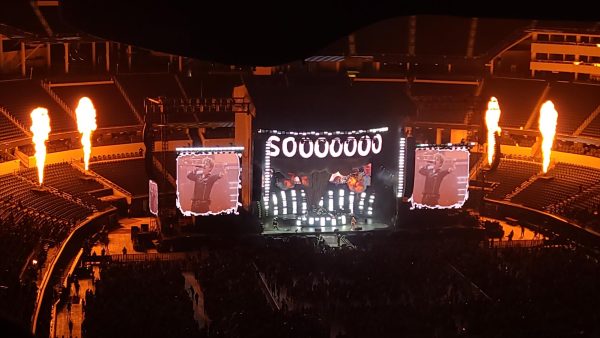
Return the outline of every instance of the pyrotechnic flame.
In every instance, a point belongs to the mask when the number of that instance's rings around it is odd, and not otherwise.
[[[45,141],[48,140],[48,136],[51,130],[50,127],[50,121],[47,109],[39,107],[32,111],[30,115],[32,120],[32,124],[30,129],[33,134],[32,140],[35,145],[35,151],[36,165],[38,169],[38,176],[39,184],[42,185],[43,179],[46,151]]]
[[[495,97],[491,97],[490,101],[488,103],[488,109],[485,117],[487,129],[487,146],[488,150],[487,152],[488,164],[491,165],[493,160],[495,149],[495,132],[500,136],[501,130],[499,126],[499,121],[501,112],[498,101]]]
[[[543,172],[546,173],[548,169],[550,163],[551,151],[553,144],[556,131],[558,112],[555,110],[554,105],[551,101],[546,101],[542,106],[540,111],[539,124],[539,129],[542,136],[542,142],[543,168]]]
[[[82,146],[83,144],[85,169],[87,172],[89,165],[89,160],[91,153],[91,136],[93,131],[97,129],[96,118],[96,111],[91,100],[87,97],[82,97],[79,101],[78,107],[76,109],[76,114],[78,126],[78,130],[82,135],[81,140]]]

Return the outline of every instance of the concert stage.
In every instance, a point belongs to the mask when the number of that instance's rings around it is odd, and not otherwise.
[[[273,218],[269,218],[265,219],[263,234],[266,235],[294,234],[319,234],[343,232],[343,233],[352,232],[358,232],[380,230],[385,230],[391,228],[392,226],[388,224],[375,222],[370,218],[357,220],[357,223],[354,230],[353,230],[349,220],[347,224],[332,225],[329,221],[327,225],[321,226],[316,224],[312,225],[304,224],[296,225],[295,221],[288,220],[286,221],[281,221],[281,217],[278,217],[278,229],[273,226]]]

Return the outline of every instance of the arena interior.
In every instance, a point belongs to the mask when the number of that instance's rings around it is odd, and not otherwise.
[[[94,37],[64,20],[59,1],[24,1],[1,7],[7,13],[0,22],[0,314],[5,337],[593,337],[600,333],[600,22],[533,20],[420,15],[391,18],[361,28],[307,57],[275,66],[227,65]]]

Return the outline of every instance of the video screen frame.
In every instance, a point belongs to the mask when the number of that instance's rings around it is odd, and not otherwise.
[[[239,214],[238,210],[241,205],[240,200],[240,191],[242,187],[241,175],[242,171],[242,165],[241,160],[244,147],[191,147],[187,148],[176,148],[177,153],[176,164],[177,172],[176,185],[176,206],[184,216],[202,216],[232,214],[237,215]],[[211,171],[216,168],[215,157],[222,155],[234,155],[237,160],[237,172],[232,174],[222,172],[223,168],[219,173],[213,175],[209,175],[210,181],[209,196],[214,192],[213,185],[226,175],[230,178],[226,182],[231,190],[230,195],[229,206],[225,208],[221,208],[217,211],[211,210],[193,211],[192,208],[198,209],[210,209],[212,203],[209,198],[207,201],[199,201],[195,207],[191,204],[195,203],[193,197],[191,198],[190,207],[186,209],[182,204],[182,192],[190,189],[181,187],[180,174],[183,164],[179,164],[190,157],[197,157],[195,167],[201,171],[192,176],[203,174],[203,171],[207,169]],[[237,180],[231,178],[236,176]],[[194,195],[194,191],[189,195]],[[212,160],[204,160],[208,158]],[[187,167],[191,167],[188,163]],[[200,168],[200,165],[205,167]],[[189,178],[187,174],[186,179]]]
[[[469,197],[469,174],[470,148],[471,144],[450,144],[436,145],[423,144],[415,146],[415,157],[413,183],[413,191],[409,200],[412,209],[459,209],[465,204]],[[439,189],[444,185],[447,188],[448,181],[444,178],[450,173],[456,180],[456,202],[449,204],[440,204],[440,200],[443,196]],[[466,166],[466,171],[464,175],[457,176],[456,166],[457,160],[464,160],[457,156],[446,156],[451,153],[458,154],[465,154],[464,162],[459,164]],[[427,186],[434,191],[430,194],[424,192]],[[432,173],[436,170],[443,175],[438,174],[431,176],[426,173]],[[427,155],[432,159],[426,161],[422,159]],[[427,184],[427,177],[431,177],[430,184]],[[425,181],[418,175],[425,176]],[[420,181],[422,181],[423,188],[417,188],[422,185]],[[420,155],[419,153],[430,153]],[[428,202],[423,200],[428,198]],[[441,182],[437,182],[438,178]],[[420,195],[417,199],[416,195]]]

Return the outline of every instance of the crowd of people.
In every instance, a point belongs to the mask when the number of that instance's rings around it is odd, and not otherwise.
[[[398,233],[372,232],[348,234],[347,239],[354,245],[330,246],[316,236],[291,236],[245,239],[229,246],[212,247],[181,262],[103,263],[94,291],[87,291],[83,304],[82,336],[89,337],[135,336],[144,337],[396,337],[497,337],[600,336],[600,315],[596,310],[600,305],[600,264],[593,254],[580,247],[556,244],[530,248],[494,248],[483,245],[480,239],[467,236],[414,236]],[[2,232],[0,238],[20,238],[30,245],[21,247],[1,242],[2,258],[27,255],[36,241],[28,226],[12,227],[11,233]],[[33,298],[36,287],[31,290],[22,286],[19,292],[0,292],[3,312],[30,314],[31,309],[19,308],[24,303],[23,291]],[[189,296],[184,276],[186,272],[192,274],[200,287]],[[201,292],[201,307],[207,317],[204,323],[197,322],[198,297]],[[13,279],[18,269],[2,260],[2,269]],[[2,283],[12,283],[2,274]],[[11,228],[3,223],[0,232]]]
[[[574,336],[595,336],[600,334],[600,317],[595,310],[600,304],[600,295],[596,286],[600,279],[600,266],[582,250],[570,247],[492,249],[481,247],[472,242],[426,240],[405,242],[390,239],[372,240],[371,249],[321,250],[316,247],[293,245],[270,246],[256,255],[257,265],[267,278],[269,288],[283,305],[282,309],[301,310],[324,319],[338,337],[390,337],[395,336],[422,337],[483,336],[487,337]]]
[[[459,276],[450,269],[448,263],[437,254],[437,250],[430,243],[421,248],[422,243],[394,243],[395,239],[380,239],[372,237],[369,250],[361,245],[356,249],[326,249],[299,241],[284,243],[274,243],[256,255],[257,265],[267,278],[269,288],[281,303],[284,310],[302,310],[324,319],[329,326],[333,337],[389,337],[398,336],[415,337],[419,336],[450,337],[462,334],[465,329],[468,315],[465,309],[466,304],[482,304],[488,301],[483,296],[474,294],[465,285]]]
[[[567,218],[575,221],[580,225],[587,228],[600,232],[600,204],[598,204],[589,208],[584,208],[567,204],[558,204],[560,205],[555,205],[549,208],[549,212],[566,217]]]
[[[600,147],[592,144],[586,144],[579,142],[555,140],[553,146],[553,150],[557,151],[582,155],[596,157],[600,157]],[[532,147],[535,143],[537,138],[534,136],[521,135],[504,133],[500,136],[500,143],[504,145],[508,145],[524,147]]]
[[[554,150],[562,152],[566,152],[571,153],[588,156],[600,157],[600,147],[590,144],[586,144],[574,142],[557,140],[554,144]]]
[[[491,320],[482,329],[494,334],[485,336],[512,337],[547,337],[551,336],[570,337],[594,337],[600,335],[600,315],[596,309],[600,306],[600,291],[597,287],[600,277],[600,266],[597,258],[592,258],[585,249],[565,246],[541,248],[500,250],[483,250],[475,248],[455,251],[452,259],[458,268],[489,295],[493,301],[490,308],[479,314],[483,316],[490,316]]]
[[[82,333],[83,337],[197,337],[199,333],[197,324],[194,319],[192,302],[185,290],[185,282],[179,264],[170,262],[143,262],[126,264],[113,263],[103,266],[100,273],[100,278],[95,284],[95,292],[86,292]]]
[[[261,281],[252,258],[253,250],[239,249],[213,251],[205,260],[194,263],[194,273],[203,290],[204,298],[204,308],[210,321],[203,333],[208,337],[287,337],[291,338],[312,337],[329,337],[329,330],[316,315],[299,310],[282,312],[277,310],[261,288]]]
[[[58,245],[65,239],[70,229],[70,225],[65,222],[51,219],[15,203],[0,200],[0,315],[28,327],[36,296],[37,289],[36,282],[39,274],[46,260],[48,249]]]

